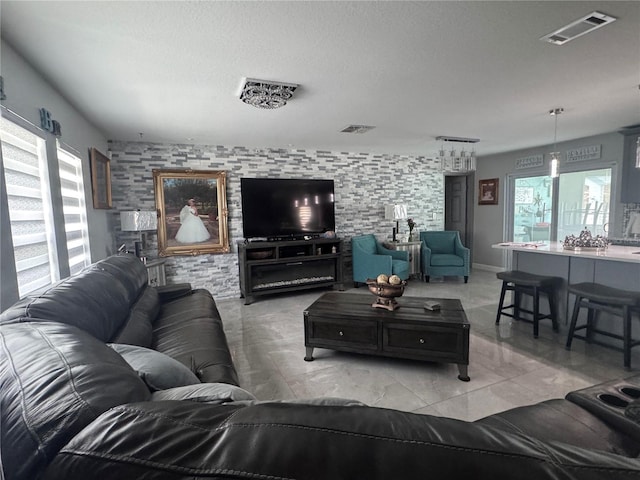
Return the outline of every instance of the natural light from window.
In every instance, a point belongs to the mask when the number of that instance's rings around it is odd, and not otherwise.
[[[49,186],[45,156],[45,143],[43,139],[4,118],[0,118],[0,140],[2,144],[2,152],[12,239],[20,298],[59,279],[58,272]]]
[[[58,146],[57,152],[65,228],[66,242],[69,260],[70,275],[77,273],[90,263],[91,259],[90,254],[84,191],[81,159]]]

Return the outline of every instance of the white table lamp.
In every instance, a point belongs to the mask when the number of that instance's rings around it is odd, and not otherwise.
[[[145,211],[137,210],[135,211],[128,211],[120,212],[121,230],[126,231],[143,232],[155,230],[157,229],[157,215],[155,210]],[[140,258],[144,239],[142,232],[140,240],[135,242],[135,255]]]
[[[385,205],[385,220],[393,220],[396,222],[396,226],[397,227],[393,228],[392,241],[396,242],[396,235],[399,231],[399,220],[407,219],[408,218],[406,205],[400,204]]]

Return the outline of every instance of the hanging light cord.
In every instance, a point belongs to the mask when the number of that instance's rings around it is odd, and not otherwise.
[[[564,109],[560,107],[561,108],[556,108],[549,111],[549,114],[553,115],[555,117],[554,138],[554,158],[558,158],[557,151],[557,134],[558,116],[564,112]]]
[[[558,115],[562,113],[565,110],[562,108],[556,108],[549,111],[549,114],[555,116],[554,139],[554,145],[552,154],[551,165],[551,177],[554,178],[558,176],[558,172],[559,156],[557,150],[557,133]]]
[[[554,115],[555,119],[554,138],[554,157],[557,158],[557,132],[558,116],[559,112],[555,111],[557,112]]]

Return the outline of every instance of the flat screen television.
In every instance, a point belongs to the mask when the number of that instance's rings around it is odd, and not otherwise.
[[[243,220],[243,234],[246,239],[257,239],[282,240],[302,238],[306,236],[316,237],[325,232],[335,230],[334,187],[334,180],[308,179],[241,178],[241,189]]]

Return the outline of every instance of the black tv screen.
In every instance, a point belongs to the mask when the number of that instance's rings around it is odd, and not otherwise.
[[[334,187],[334,180],[308,179],[287,179],[241,178],[241,189],[243,220],[243,233],[245,238],[287,239],[308,236],[317,236],[324,232],[335,230]]]

